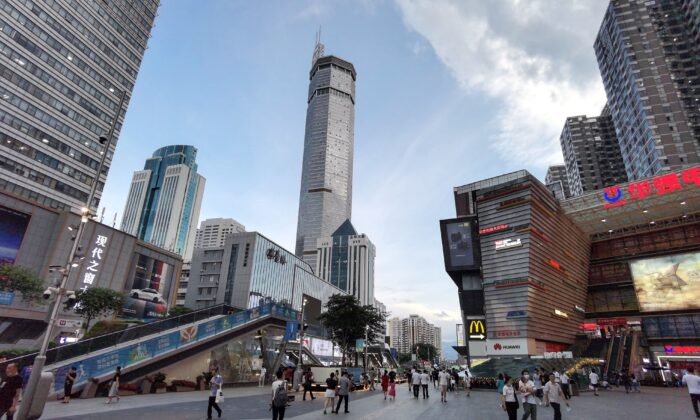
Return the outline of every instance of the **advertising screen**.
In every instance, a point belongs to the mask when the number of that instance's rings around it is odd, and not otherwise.
[[[311,342],[311,349],[312,353],[318,356],[322,356],[329,357],[333,356],[333,343],[330,341],[317,338],[313,338]]]
[[[134,257],[135,265],[134,276],[125,283],[124,292],[126,296],[120,315],[122,318],[138,319],[164,318],[167,314],[168,308],[168,301],[175,280],[174,275],[175,270],[173,266],[152,257],[136,253]]]
[[[475,244],[475,220],[472,218],[461,218],[441,221],[441,230],[443,242],[444,254],[447,270],[473,269],[478,268],[479,265],[477,248],[479,247]]]
[[[630,267],[641,312],[642,311],[654,311],[700,309],[700,253],[688,253],[675,255],[638,260],[630,263]]]
[[[0,264],[13,264],[15,260],[23,239],[30,220],[30,216],[24,213],[18,212],[4,207],[0,207]]]

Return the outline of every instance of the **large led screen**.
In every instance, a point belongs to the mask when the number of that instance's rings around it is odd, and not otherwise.
[[[700,309],[700,253],[690,253],[638,260],[629,263],[641,311],[654,311]]]
[[[474,245],[472,241],[472,229],[470,221],[461,221],[446,224],[447,245],[449,250],[449,258],[451,267],[468,267],[474,265]]]
[[[0,264],[13,264],[15,261],[30,220],[30,216],[24,213],[18,212],[4,207],[0,207]]]

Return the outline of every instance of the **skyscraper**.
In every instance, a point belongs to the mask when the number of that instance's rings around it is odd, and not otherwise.
[[[635,180],[662,172],[700,164],[700,90],[698,86],[700,74],[700,4],[695,0],[662,0],[652,1],[630,0],[610,1],[594,46],[620,148],[628,179]]]
[[[439,350],[441,350],[441,328],[429,323],[422,317],[418,315],[411,315],[405,319],[393,318],[388,321],[388,332],[390,339],[390,346],[396,348],[401,353],[410,353],[414,344],[431,344]]]
[[[238,233],[245,232],[245,226],[231,218],[210,218],[201,222],[199,227],[196,232],[194,247],[197,248],[202,248],[219,247],[223,246],[227,235],[234,233]]]
[[[312,267],[316,267],[317,249],[317,238],[330,236],[344,221],[351,218],[354,135],[354,116],[356,72],[354,66],[349,62],[334,56],[323,56],[323,46],[318,39],[312,62],[307,102],[307,112],[296,245],[295,253]]]
[[[548,168],[545,178],[545,184],[549,185],[559,183],[561,187],[561,190],[564,196],[563,198],[567,198],[571,196],[571,193],[569,187],[569,182],[567,178],[566,168],[565,165],[553,165]]]
[[[0,189],[55,209],[76,211],[85,205],[91,186],[98,182],[93,208],[97,209],[127,107],[117,114],[122,91],[128,104],[147,45],[160,0],[145,0],[134,2],[119,0],[92,1],[77,0],[68,2],[1,1],[0,9]],[[96,182],[97,168],[105,147],[99,142],[99,136],[106,136],[115,115],[118,119],[111,146],[106,152],[106,169]]]
[[[197,224],[206,179],[198,174],[196,159],[197,150],[194,146],[180,145],[171,145],[156,150],[151,158],[147,160],[143,171],[135,171],[123,215],[121,229],[157,246],[179,254],[187,261],[191,258]]]
[[[317,275],[340,289],[355,296],[362,305],[374,305],[374,265],[376,253],[375,246],[366,235],[357,233],[350,220],[346,220],[331,236],[318,239],[317,243],[318,255],[316,260],[318,265],[314,268]]]
[[[560,136],[560,140],[565,162],[568,187],[572,196],[577,196],[581,194],[621,183],[627,182],[627,176],[622,159],[619,144],[607,105],[600,116],[594,117],[588,117],[584,115],[567,118],[565,125]]]

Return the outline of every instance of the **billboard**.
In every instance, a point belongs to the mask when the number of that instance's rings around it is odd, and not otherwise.
[[[332,341],[322,339],[318,338],[313,338],[311,341],[311,351],[314,355],[328,357],[333,357],[333,345]]]
[[[630,263],[630,267],[641,312],[642,311],[654,311],[700,309],[700,253],[687,253],[660,257],[636,260]]]
[[[463,217],[460,218],[441,221],[441,231],[443,243],[443,248],[446,268],[449,270],[460,270],[479,269],[478,244],[476,241],[477,236],[476,221],[474,217]]]
[[[120,315],[122,318],[151,320],[157,318],[163,318],[167,315],[169,299],[175,282],[175,267],[153,257],[135,252],[131,276],[125,283],[123,291],[126,296]]]
[[[0,264],[13,264],[15,261],[30,220],[30,215],[15,211],[5,207],[0,207]]]

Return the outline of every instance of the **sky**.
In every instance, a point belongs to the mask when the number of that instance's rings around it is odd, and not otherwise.
[[[200,218],[231,217],[244,224],[248,231],[259,231],[293,252],[295,242],[309,73],[316,32],[320,29],[325,51],[352,62],[357,70],[356,116],[352,221],[357,230],[368,235],[376,246],[375,295],[394,317],[418,314],[442,327],[443,341],[453,341],[460,318],[456,286],[445,272],[438,221],[455,216],[453,187],[524,168],[542,179],[549,165],[563,162],[558,139],[567,115],[598,115],[606,100],[592,47],[608,0],[376,0],[303,0],[297,1],[163,0],[139,74],[103,196],[107,224],[117,215],[117,228],[133,174],[157,148],[172,144],[191,144],[198,148],[199,172],[207,178]]]

